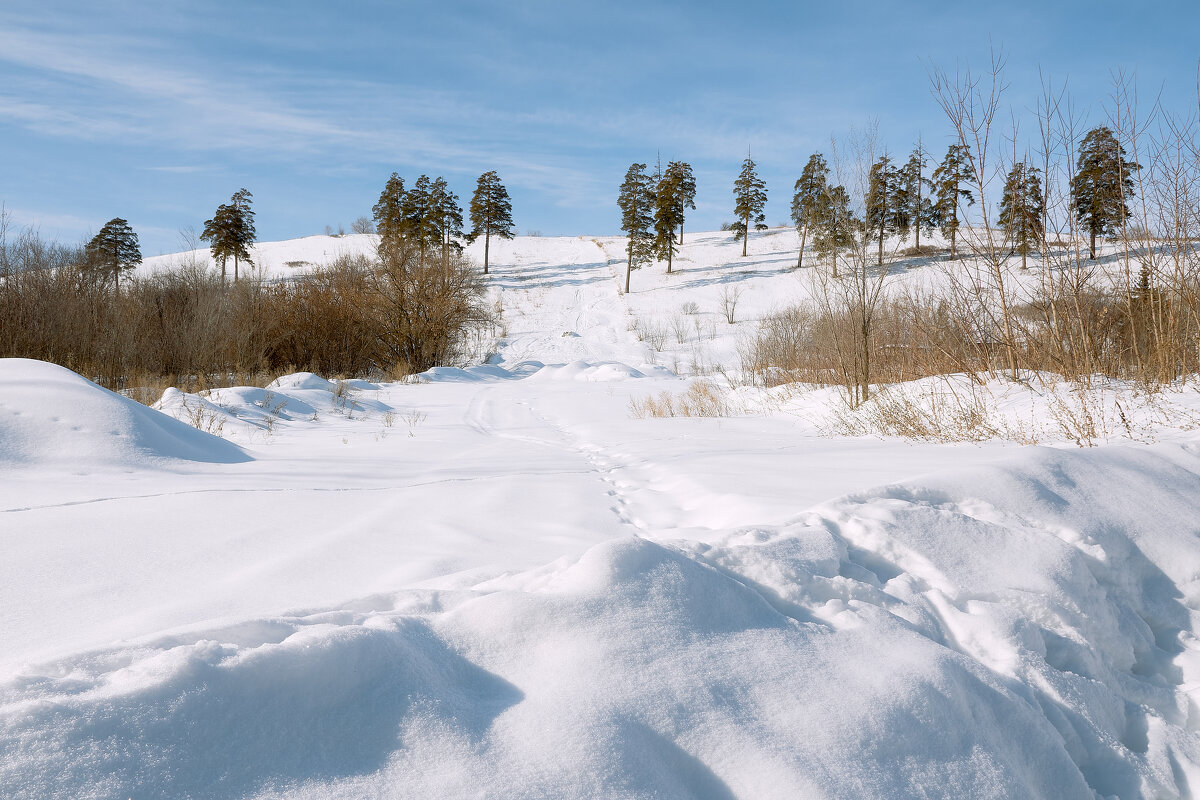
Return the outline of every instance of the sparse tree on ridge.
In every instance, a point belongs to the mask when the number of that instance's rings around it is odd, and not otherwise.
[[[668,164],[665,175],[671,182],[674,189],[674,195],[677,203],[676,210],[678,219],[679,235],[679,244],[683,245],[683,229],[686,209],[695,210],[696,183],[691,165],[686,162],[678,161],[673,161]]]
[[[433,182],[430,189],[429,200],[430,214],[437,228],[437,242],[442,254],[443,269],[448,269],[450,251],[456,254],[462,251],[462,247],[458,240],[463,234],[463,217],[461,208],[458,204],[458,198],[449,188],[447,182],[439,176]]]
[[[809,230],[822,213],[824,205],[829,199],[827,180],[830,170],[824,158],[819,152],[811,156],[804,168],[801,176],[796,182],[791,212],[792,218],[801,237],[797,268],[803,267],[803,256]]]
[[[1022,161],[1014,164],[1007,176],[997,222],[1022,257],[1022,269],[1027,269],[1027,257],[1031,244],[1041,241],[1043,237],[1042,221],[1044,208],[1042,186],[1038,169]]]
[[[442,229],[437,212],[431,203],[432,182],[428,176],[423,174],[417,180],[409,191],[405,193],[402,208],[405,236],[412,239],[417,244],[420,266],[424,266],[428,249],[440,245]]]
[[[860,227],[860,221],[856,219],[850,207],[850,195],[842,185],[827,188],[824,198],[818,206],[816,216],[812,223],[814,227],[814,248],[819,256],[831,258],[833,279],[838,277],[837,256],[839,252],[855,245],[855,235]]]
[[[671,274],[673,267],[673,256],[678,250],[675,240],[675,228],[679,229],[681,238],[684,219],[684,212],[689,200],[687,181],[691,168],[681,162],[670,162],[665,172],[660,175],[654,184],[655,196],[654,219],[654,254],[657,259],[667,261],[667,273]],[[694,180],[689,189],[694,196]]]
[[[650,230],[653,223],[654,191],[650,176],[645,173],[646,164],[634,163],[629,168],[620,189],[618,204],[622,213],[621,229],[627,233],[627,266],[625,292],[629,293],[631,272],[652,260],[653,256],[654,237]]]
[[[469,211],[472,229],[466,236],[467,242],[473,242],[482,235],[485,241],[484,256],[484,275],[488,274],[490,238],[494,236],[505,239],[512,239],[515,234],[514,224],[511,214],[511,200],[496,171],[488,171],[479,177],[476,189],[470,202]]]
[[[121,273],[132,269],[141,263],[142,259],[136,234],[125,219],[115,218],[105,224],[97,234],[84,246],[88,267],[102,276],[102,282],[107,280],[107,276],[111,275],[114,282],[114,291],[119,292],[119,278]]]
[[[221,264],[222,284],[226,275],[226,261],[231,256],[234,260],[234,283],[239,280],[239,262],[244,261],[248,264],[253,265],[249,250],[250,246],[256,241],[256,231],[254,223],[254,211],[250,208],[252,194],[244,188],[234,193],[229,204],[220,204],[212,219],[205,221],[201,239],[212,243],[211,248],[213,258]]]
[[[920,239],[922,228],[930,230],[936,226],[936,217],[933,204],[926,189],[931,187],[931,181],[925,178],[923,173],[928,161],[922,145],[919,141],[908,161],[900,170],[900,197],[904,207],[902,214],[908,227],[915,233],[915,246],[919,254],[920,248]]]
[[[741,237],[743,241],[743,258],[747,255],[748,234],[752,220],[755,230],[764,230],[768,227],[765,223],[765,206],[767,199],[765,184],[758,176],[755,170],[756,165],[752,158],[748,155],[734,184],[735,208],[735,215],[738,221],[731,227],[735,235],[735,241]]]
[[[1098,235],[1110,235],[1123,226],[1130,214],[1126,201],[1134,195],[1132,174],[1141,168],[1139,164],[1127,160],[1125,150],[1108,127],[1102,126],[1089,131],[1080,144],[1077,171],[1071,182],[1072,203],[1077,219],[1089,233],[1089,259],[1096,259],[1096,240]]]
[[[908,231],[908,219],[905,214],[905,204],[900,185],[900,171],[892,166],[890,157],[885,155],[871,166],[868,178],[868,186],[864,204],[864,221],[867,228],[878,241],[878,265],[882,267],[884,240],[888,233],[898,234],[905,239]]]
[[[403,179],[394,171],[387,181],[378,201],[372,209],[375,226],[380,238],[379,246],[380,252],[393,252],[398,251],[407,229],[407,221],[405,217],[405,203],[406,193]]]
[[[375,227],[371,219],[365,216],[361,216],[356,219],[352,225],[352,231],[357,234],[371,234],[375,233]]]
[[[975,172],[968,148],[964,145],[959,144],[950,146],[944,159],[934,172],[932,177],[935,196],[935,215],[942,233],[950,239],[951,245],[950,260],[956,259],[956,242],[957,232],[960,226],[959,213],[963,199],[968,206],[976,202],[969,186],[975,179]]]

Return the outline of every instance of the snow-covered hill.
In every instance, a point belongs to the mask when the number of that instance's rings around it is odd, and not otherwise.
[[[689,233],[674,276],[643,269],[624,296],[620,240],[567,237],[492,243],[493,289],[506,326],[487,365],[430,370],[419,383],[377,384],[294,374],[268,387],[165,394],[158,407],[196,431],[39,362],[0,362],[0,792],[9,797],[741,797],[1177,797],[1200,785],[1200,440],[1181,419],[1099,448],[919,444],[828,434],[829,392],[727,391],[721,371],[736,371],[738,344],[762,315],[808,292],[791,231],[754,236],[748,260],[726,233]],[[718,418],[636,418],[630,401],[687,390],[692,373],[707,373],[735,411]],[[259,268],[275,277],[371,244],[368,236],[259,245]],[[1030,422],[1046,408],[1029,393],[996,391],[998,413]],[[913,264],[896,279],[937,283],[927,265]],[[1199,405],[1181,393],[1176,418]],[[738,289],[733,325],[724,307]]]

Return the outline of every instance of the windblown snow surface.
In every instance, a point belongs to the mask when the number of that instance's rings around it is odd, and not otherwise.
[[[0,360],[0,795],[10,798],[860,798],[1008,798],[1189,797],[1200,784],[1200,440],[1183,421],[1198,408],[1190,392],[1100,447],[1079,449],[1045,428],[1042,446],[921,444],[828,434],[832,391],[729,390],[713,379],[735,411],[723,418],[635,418],[629,402],[685,390],[704,365],[735,371],[738,342],[764,313],[806,291],[790,232],[757,236],[745,261],[726,234],[689,235],[673,274],[635,272],[635,294],[621,295],[619,241],[521,238],[492,244],[493,286],[506,326],[486,365],[433,369],[418,383],[333,382],[312,374],[288,375],[269,387],[165,394],[154,411],[116,396],[55,365]],[[995,410],[1029,427],[1046,418],[1036,394],[995,385]],[[306,241],[259,246],[260,261],[319,263],[326,252]],[[734,325],[723,314],[722,291],[742,289]]]

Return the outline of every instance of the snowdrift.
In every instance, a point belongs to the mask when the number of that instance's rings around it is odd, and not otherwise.
[[[250,460],[248,455],[239,447],[105,389],[58,365],[26,359],[0,359],[0,468],[44,468],[84,470],[95,467],[151,468],[167,461],[232,463]]]
[[[21,675],[0,689],[0,780],[11,796],[393,797],[1046,797],[1065,798],[1177,796],[1200,779],[1200,739],[1192,693],[1200,676],[1200,647],[1192,636],[1200,593],[1200,459],[1183,447],[1153,450],[1030,451],[1002,465],[857,494],[811,510],[788,525],[737,530],[708,543],[628,538],[599,544],[577,559],[455,590],[408,590],[339,608],[174,635],[74,657]]]

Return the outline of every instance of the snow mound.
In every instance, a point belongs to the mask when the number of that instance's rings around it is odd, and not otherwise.
[[[105,389],[61,366],[29,359],[0,359],[0,467],[44,467],[85,469],[96,466],[145,467],[172,460],[217,463],[233,463],[251,460],[239,447]]]
[[[27,670],[0,688],[0,780],[15,797],[121,795],[307,797],[390,795],[532,797],[1020,797],[1175,796],[1200,770],[1191,694],[1200,676],[1200,644],[1196,640],[1200,464],[1185,448],[1088,453],[1035,449],[1000,466],[864,492],[819,506],[786,525],[732,531],[709,542],[623,538],[595,545],[582,556],[455,590],[415,589],[369,598],[342,608],[176,634]]]
[[[269,384],[267,388],[273,390],[286,390],[290,389],[303,390],[319,390],[330,391],[335,387],[333,383],[311,372],[301,372],[282,376]]]
[[[530,377],[540,381],[574,381],[591,382],[618,381],[651,377],[673,377],[673,373],[665,368],[645,365],[640,369],[636,369],[626,364],[612,361],[595,362],[583,360],[579,360],[567,364],[545,366]]]

